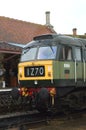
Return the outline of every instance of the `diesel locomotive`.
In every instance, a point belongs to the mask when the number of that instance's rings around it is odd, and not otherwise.
[[[18,66],[18,78],[20,95],[26,99],[26,102],[28,102],[29,106],[33,108],[34,107],[40,111],[55,110],[60,110],[65,108],[68,109],[78,109],[85,108],[86,106],[86,39],[76,38],[59,34],[45,34],[47,35],[42,35],[34,37],[32,41],[30,43],[26,44],[22,52],[19,65]]]

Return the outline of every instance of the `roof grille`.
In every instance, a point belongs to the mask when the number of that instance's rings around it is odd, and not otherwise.
[[[53,34],[45,34],[47,35],[42,35],[34,37],[33,40],[40,40],[49,39],[53,39],[53,37],[54,39]]]

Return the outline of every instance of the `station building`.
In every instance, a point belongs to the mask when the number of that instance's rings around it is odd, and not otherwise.
[[[28,22],[20,20],[10,18],[6,17],[0,16],[0,88],[4,88],[15,87],[18,85],[18,80],[17,76],[18,72],[18,65],[21,53],[24,46],[26,44],[32,40],[33,38],[34,37],[38,35],[45,34],[56,33],[56,32],[53,28],[53,27],[50,23],[50,13],[48,10],[45,14],[45,23],[44,25]],[[77,35],[77,29],[75,28],[73,28],[73,33],[71,34],[63,34],[65,35],[74,36],[72,37],[86,38],[86,33],[83,35]]]
[[[53,27],[50,23],[50,13],[51,12],[47,11],[45,17],[46,15],[46,21],[45,25],[38,24],[24,21],[19,20],[6,17],[0,16],[0,88],[4,88],[15,87],[18,85],[18,81],[17,77],[18,71],[18,65],[21,53],[24,46],[26,44],[32,40],[34,36],[40,35],[43,34],[56,33]]]

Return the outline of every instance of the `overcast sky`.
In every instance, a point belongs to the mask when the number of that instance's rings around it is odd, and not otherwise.
[[[53,25],[55,30],[57,33],[66,34],[71,34],[73,28],[77,28],[77,32],[78,34],[82,34],[86,33],[86,0],[0,0],[0,16],[3,16],[12,18],[16,19],[30,22],[44,25],[46,22],[45,18],[45,13],[46,11],[50,11],[50,21],[51,25]]]

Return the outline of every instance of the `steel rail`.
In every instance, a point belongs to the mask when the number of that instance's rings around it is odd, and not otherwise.
[[[33,111],[31,112],[30,110],[29,112],[25,112],[21,113],[17,112],[18,113],[9,114],[0,116],[0,129],[3,128],[3,129],[15,127],[16,126],[17,127],[29,124],[34,123],[42,122],[46,122],[47,120],[47,115],[45,114],[41,114],[37,111]]]

